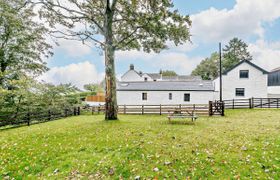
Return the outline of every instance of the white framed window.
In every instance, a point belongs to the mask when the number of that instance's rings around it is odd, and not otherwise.
[[[147,100],[147,93],[142,93],[142,100],[145,101]]]
[[[187,93],[185,94],[184,95],[184,101],[186,102],[190,102],[190,95],[191,94]]]
[[[239,77],[243,79],[245,78],[249,78],[249,70],[240,70]]]
[[[169,100],[172,100],[173,96],[172,98],[172,93],[169,93]]]
[[[236,88],[236,93],[235,91],[236,96],[240,97],[244,97],[245,95],[245,88]]]

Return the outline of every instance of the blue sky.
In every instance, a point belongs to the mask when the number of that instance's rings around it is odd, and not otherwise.
[[[118,77],[127,71],[129,64],[134,64],[136,69],[145,72],[157,72],[161,69],[167,69],[174,70],[180,74],[189,74],[202,59],[209,56],[212,52],[217,51],[219,42],[226,44],[232,37],[238,37],[244,40],[249,46],[249,50],[254,58],[253,62],[268,70],[270,70],[280,66],[280,0],[177,0],[173,0],[175,7],[183,14],[189,14],[193,23],[191,30],[192,36],[192,43],[187,43],[177,48],[171,44],[169,50],[165,50],[158,54],[153,53],[149,54],[135,51],[123,52],[116,53],[116,72]],[[46,61],[51,70],[42,76],[41,79],[55,84],[71,82],[79,87],[86,83],[97,82],[102,80],[104,75],[104,58],[96,49],[84,46],[81,42],[60,40],[60,47],[54,47],[55,55]]]

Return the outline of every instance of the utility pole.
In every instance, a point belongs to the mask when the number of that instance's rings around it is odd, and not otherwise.
[[[219,43],[219,67],[220,71],[219,69],[220,73],[219,72],[220,76],[220,102],[224,101],[223,100],[223,98],[222,94],[223,96],[222,91],[222,54],[221,43]]]

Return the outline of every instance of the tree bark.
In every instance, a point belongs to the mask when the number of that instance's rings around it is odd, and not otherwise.
[[[110,8],[111,7],[107,7],[106,13],[105,30],[106,45],[105,46],[105,72],[106,90],[106,94],[105,101],[106,99],[105,110],[105,120],[117,120],[117,108],[116,87],[115,66],[114,57],[115,59],[115,49],[113,45],[113,35],[112,28],[113,14]]]

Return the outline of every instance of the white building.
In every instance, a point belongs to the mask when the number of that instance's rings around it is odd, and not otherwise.
[[[176,104],[208,104],[210,101],[219,100],[220,83],[220,79],[218,78],[212,81],[203,81],[200,77],[186,76],[179,76],[165,77],[158,73],[146,73],[138,72],[135,70],[133,65],[130,65],[130,69],[122,76],[120,81],[117,86],[117,97],[119,105],[156,105],[163,104],[161,105],[169,104],[167,105]],[[244,60],[239,63],[231,69],[226,72],[222,75],[223,89],[222,87],[223,96],[223,100],[238,99],[248,99],[253,97],[260,98],[265,98],[273,96],[268,94],[268,72],[250,61]],[[274,98],[277,90],[280,95],[280,68],[278,74],[279,76],[279,86],[270,87],[271,91],[274,91]],[[276,75],[274,75],[274,80]]]
[[[208,104],[208,102],[214,98],[214,87],[212,81],[159,81],[155,82],[119,82],[117,89],[117,99],[119,105],[157,105],[161,104],[161,105],[184,104]]]
[[[117,91],[117,97],[119,105],[156,105],[163,104],[161,105],[184,104],[207,104],[209,100],[214,98],[214,87],[212,81],[203,81],[200,77],[196,76],[179,75],[177,76],[164,76],[160,73],[147,73],[139,72],[135,70],[132,64],[129,69],[121,78],[121,82],[118,82]]]
[[[235,99],[246,99],[254,97],[261,98],[267,98],[268,94],[268,72],[260,67],[247,60],[243,60],[231,69],[226,72],[222,75],[222,86],[223,98],[224,100]],[[220,78],[213,80],[216,93],[216,99],[219,99],[218,96],[220,89]]]

